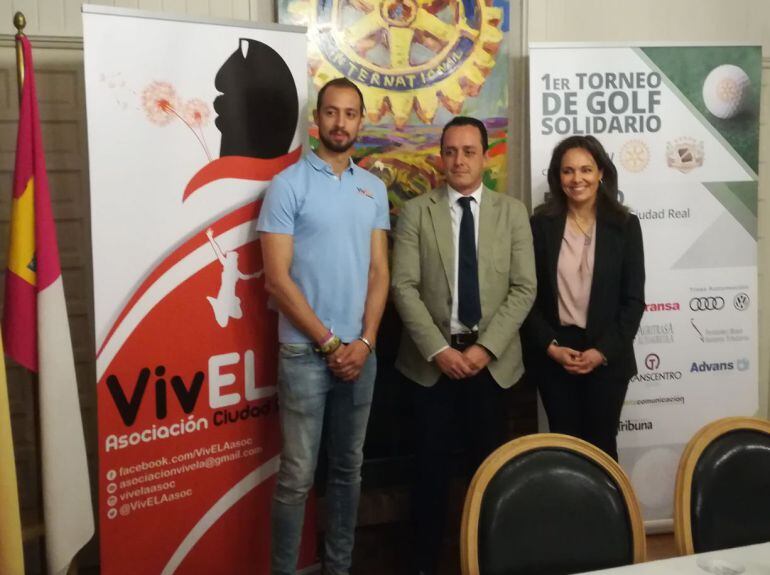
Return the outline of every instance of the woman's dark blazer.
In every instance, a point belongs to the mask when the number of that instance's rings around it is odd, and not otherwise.
[[[611,215],[599,206],[596,221],[594,266],[586,329],[589,346],[597,349],[607,358],[607,365],[598,368],[597,375],[627,382],[637,371],[633,343],[644,309],[644,293],[645,273],[642,234],[638,218],[631,214],[626,217]],[[557,264],[566,222],[566,214],[552,216],[537,212],[531,219],[538,285],[535,303],[522,329],[526,345],[527,367],[536,369],[552,361],[546,354],[547,347],[555,337],[559,325],[557,291]]]

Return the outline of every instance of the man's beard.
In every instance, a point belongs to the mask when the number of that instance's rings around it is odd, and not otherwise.
[[[345,153],[353,146],[355,142],[355,138],[351,138],[347,141],[342,143],[337,143],[328,137],[323,133],[319,131],[319,139],[323,144],[326,149],[335,153]]]

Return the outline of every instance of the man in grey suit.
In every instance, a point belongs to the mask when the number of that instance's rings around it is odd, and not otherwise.
[[[405,328],[395,366],[415,384],[414,397],[417,451],[417,473],[413,495],[416,573],[435,573],[445,522],[448,485],[458,441],[467,440],[471,472],[505,439],[503,390],[520,380],[523,370],[519,329],[534,301],[536,285],[532,238],[525,206],[511,197],[490,191],[481,183],[488,156],[488,137],[484,124],[475,118],[456,117],[445,126],[441,138],[441,154],[447,185],[407,202],[400,212],[393,255],[392,294]]]

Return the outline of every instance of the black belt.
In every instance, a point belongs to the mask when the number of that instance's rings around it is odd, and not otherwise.
[[[464,349],[476,343],[478,339],[478,332],[467,333],[455,334],[451,335],[450,343],[452,348],[460,349]]]

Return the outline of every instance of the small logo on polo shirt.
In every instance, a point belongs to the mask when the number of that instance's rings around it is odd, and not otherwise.
[[[362,195],[367,197],[371,199],[374,199],[374,195],[370,192],[360,187],[357,187],[358,192]]]

